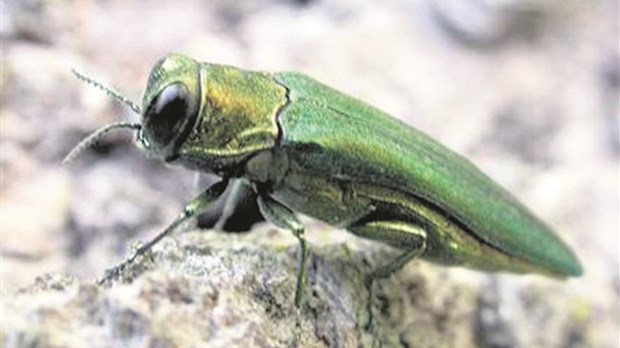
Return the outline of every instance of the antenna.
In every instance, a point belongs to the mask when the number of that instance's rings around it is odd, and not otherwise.
[[[63,165],[67,165],[85,149],[89,147],[105,134],[116,129],[129,129],[139,131],[143,126],[139,123],[133,123],[125,121],[121,121],[107,125],[96,130],[78,143],[65,157],[62,162]],[[79,72],[75,69],[71,69],[72,73],[80,80],[92,85],[101,90],[114,99],[128,106],[137,114],[141,114],[141,107],[114,89],[84,74]]]
[[[71,70],[74,75],[80,80],[92,85],[102,90],[111,97],[116,100],[126,105],[132,109],[136,114],[141,114],[141,108],[135,103],[114,89],[105,85],[86,75],[72,68]]]
[[[138,123],[133,123],[125,121],[120,121],[122,122],[113,123],[98,129],[85,138],[76,145],[67,155],[62,162],[63,165],[67,165],[69,163],[86,148],[91,146],[94,143],[102,136],[111,131],[115,129],[120,129],[122,128],[135,130],[139,130],[143,127]]]

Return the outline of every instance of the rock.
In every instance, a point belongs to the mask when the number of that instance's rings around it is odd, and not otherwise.
[[[292,239],[262,230],[253,235],[225,235],[213,232],[193,232],[166,239],[129,268],[120,280],[109,286],[102,286],[64,274],[40,276],[35,283],[4,299],[2,306],[3,325],[1,334],[3,347],[39,346],[44,347],[108,347],[113,346],[136,347],[366,347],[382,345],[386,347],[465,347],[482,345],[491,347],[544,346],[589,339],[592,326],[570,284],[537,277],[489,276],[456,268],[449,269],[422,262],[413,262],[390,279],[377,282],[372,303],[375,325],[368,331],[367,291],[363,284],[364,275],[374,266],[397,255],[394,250],[358,240],[342,244],[314,247],[309,264],[309,283],[304,304],[298,313],[293,304],[296,264],[296,247]],[[524,337],[518,329],[532,327]]]

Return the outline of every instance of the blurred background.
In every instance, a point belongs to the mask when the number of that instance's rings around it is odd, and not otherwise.
[[[70,75],[73,66],[111,85],[139,103],[151,67],[160,57],[175,51],[199,60],[267,71],[293,70],[302,72],[384,110],[428,134],[469,159],[515,195],[552,226],[574,248],[584,264],[586,275],[565,285],[585,303],[585,322],[598,320],[603,323],[593,336],[574,341],[589,345],[617,347],[620,298],[619,219],[619,34],[617,1],[503,0],[471,0],[436,2],[428,0],[291,0],[131,1],[7,0],[0,2],[1,73],[0,140],[1,275],[3,296],[14,292],[48,272],[65,272],[92,280],[124,256],[133,241],[147,239],[173,219],[195,192],[193,173],[148,159],[132,144],[132,133],[111,133],[65,168],[59,162],[84,135],[105,124],[122,119],[137,120],[137,115]]]

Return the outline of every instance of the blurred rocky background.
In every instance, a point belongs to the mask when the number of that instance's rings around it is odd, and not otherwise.
[[[152,347],[311,346],[349,347],[377,345],[411,347],[618,347],[620,334],[619,217],[619,7],[617,1],[503,0],[426,1],[422,0],[248,0],[236,1],[4,0],[0,2],[1,69],[0,144],[1,293],[2,347],[148,346]],[[86,71],[138,101],[152,64],[169,52],[184,53],[200,60],[259,70],[293,70],[303,72],[378,107],[420,129],[469,158],[555,228],[580,257],[586,270],[583,277],[560,282],[536,276],[489,275],[457,268],[448,269],[417,261],[377,287],[377,326],[372,333],[364,329],[364,290],[359,277],[392,252],[306,218],[313,249],[309,299],[298,315],[292,306],[296,241],[286,233],[262,224],[248,234],[228,234],[209,231],[180,234],[165,240],[133,282],[102,289],[92,282],[125,256],[138,240],[147,240],[169,223],[195,192],[194,174],[143,157],[127,132],[111,133],[65,168],[59,162],[78,141],[97,127],[117,120],[138,118],[131,111],[71,76],[71,67]]]

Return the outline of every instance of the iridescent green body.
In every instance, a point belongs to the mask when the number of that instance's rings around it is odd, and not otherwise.
[[[284,132],[282,144],[299,167],[296,174],[310,179],[319,177],[340,187],[352,186],[354,196],[368,198],[373,205],[377,202],[390,202],[414,221],[419,221],[429,230],[427,251],[422,256],[441,262],[468,265],[489,270],[541,271],[558,275],[580,275],[581,268],[573,252],[554,234],[552,230],[509,194],[468,161],[422,133],[378,110],[302,75],[294,74],[276,74],[275,78],[289,89],[289,107],[280,112],[279,121]],[[323,218],[323,205],[316,211],[301,204],[296,207],[301,211],[310,210],[312,215]],[[334,211],[340,202],[335,202],[327,211]],[[290,200],[289,194],[282,194],[282,201]]]
[[[303,227],[295,217],[295,212],[303,213],[364,237],[387,243],[404,251],[400,257],[374,272],[370,278],[384,277],[399,269],[411,259],[418,256],[441,264],[460,265],[489,271],[534,272],[558,277],[577,276],[583,272],[575,255],[548,226],[467,160],[427,136],[379,110],[298,73],[267,73],[246,71],[232,67],[197,62],[185,56],[172,55],[162,60],[154,67],[144,94],[139,139],[145,149],[171,163],[176,163],[194,170],[214,173],[225,178],[187,206],[183,214],[163,233],[149,244],[154,243],[183,221],[207,209],[231,179],[256,191],[259,208],[268,221],[292,231],[300,240],[302,253],[296,300],[299,304],[304,283],[307,249],[303,236]]]
[[[364,103],[297,73],[257,73],[220,65],[200,64],[202,106],[197,123],[189,138],[178,150],[178,162],[191,168],[223,174],[228,170],[236,171],[250,182],[265,184],[273,198],[287,207],[339,227],[348,228],[381,206],[381,214],[421,225],[427,230],[428,245],[421,257],[448,264],[460,264],[488,270],[547,273],[559,276],[577,275],[581,273],[580,265],[572,251],[542,222],[521,204],[468,161],[417,130]],[[161,86],[171,84],[170,79],[191,80],[196,77],[167,71],[158,81]],[[393,246],[404,248],[409,246],[385,238]],[[154,95],[159,91],[149,86],[146,90]],[[151,102],[152,96],[148,94],[144,97],[145,104]],[[372,239],[383,240],[382,235],[373,235]],[[235,168],[245,161],[245,169]]]

